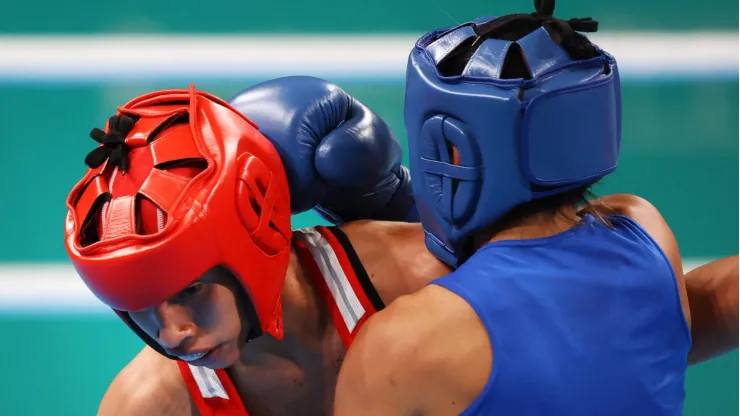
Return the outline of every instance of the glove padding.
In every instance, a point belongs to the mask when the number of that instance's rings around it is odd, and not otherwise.
[[[274,144],[282,159],[290,185],[292,213],[300,213],[313,208],[328,220],[335,224],[358,219],[370,219],[404,221],[418,221],[408,168],[401,166],[402,149],[385,122],[368,108],[335,85],[321,79],[302,76],[275,79],[256,85],[243,91],[230,100],[230,104],[259,126],[259,130]]]

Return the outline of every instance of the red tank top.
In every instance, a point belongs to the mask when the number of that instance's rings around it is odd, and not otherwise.
[[[355,336],[366,320],[383,307],[382,301],[372,285],[360,261],[345,234],[336,227],[318,227],[294,231],[293,243],[302,262],[307,266],[323,300],[332,317],[335,328],[348,349]],[[183,361],[177,361],[178,366],[197,409],[202,416],[249,416],[233,383],[225,370],[214,370],[203,367],[194,367]]]

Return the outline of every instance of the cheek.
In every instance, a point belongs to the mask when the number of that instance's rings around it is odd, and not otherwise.
[[[240,326],[240,321],[235,299],[233,295],[228,289],[218,287],[209,293],[204,302],[199,302],[195,309],[195,315],[199,318],[197,322],[198,326],[210,332],[218,332],[225,336],[237,336]],[[235,330],[237,334],[232,334]]]
[[[221,309],[219,305],[211,302],[199,302],[194,308],[194,316],[197,326],[200,328],[210,332],[220,325],[221,318],[220,309]]]

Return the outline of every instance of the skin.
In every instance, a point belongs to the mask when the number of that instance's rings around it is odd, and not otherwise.
[[[488,381],[495,357],[486,329],[473,310],[463,299],[441,287],[430,285],[415,293],[400,297],[393,304],[370,319],[360,332],[346,358],[338,382],[334,413],[339,416],[386,415],[448,415],[461,413],[476,399]],[[692,333],[703,338],[695,341],[701,349],[693,353],[695,362],[737,347],[737,256],[712,263],[684,276],[676,239],[657,209],[648,202],[633,195],[611,195],[594,201],[592,209],[601,214],[622,214],[633,218],[648,232],[666,254],[672,266],[678,285],[683,313],[691,328],[693,310],[703,328]],[[491,241],[545,237],[562,232],[574,226],[579,221],[575,208],[565,206],[560,215],[532,217],[522,225],[505,230],[493,237]],[[466,343],[458,342],[463,337]]]
[[[702,362],[736,349],[738,344],[738,254],[705,265],[693,270],[685,276],[692,317],[692,347],[689,354],[689,363],[693,364]]]

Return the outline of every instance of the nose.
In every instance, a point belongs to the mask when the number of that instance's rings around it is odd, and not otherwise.
[[[168,350],[179,350],[185,348],[187,342],[195,336],[196,326],[192,320],[190,314],[180,306],[165,303],[156,307],[156,315],[158,323],[158,327],[156,335],[157,342],[164,348]]]

